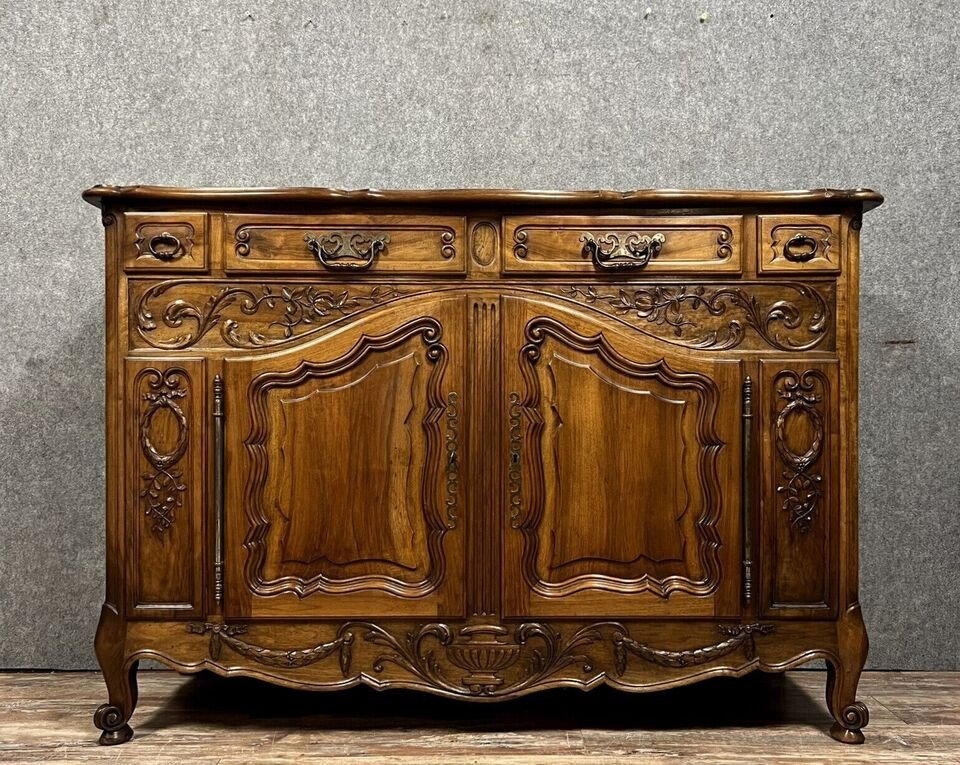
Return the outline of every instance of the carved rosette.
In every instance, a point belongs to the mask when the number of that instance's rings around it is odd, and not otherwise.
[[[274,346],[300,339],[315,333],[337,320],[388,302],[409,293],[389,286],[355,287],[338,287],[311,285],[225,285],[204,300],[192,296],[174,297],[178,292],[188,287],[190,283],[166,280],[145,291],[137,303],[136,317],[138,334],[152,347],[173,350],[185,349],[196,344],[218,325],[221,338],[228,346],[248,349]],[[165,305],[161,300],[164,295],[168,296]]]
[[[784,371],[779,375],[780,385],[777,389],[777,394],[784,403],[779,410],[775,425],[775,440],[777,452],[785,468],[777,492],[783,495],[783,510],[789,514],[792,528],[802,533],[808,532],[816,515],[822,494],[822,474],[815,469],[822,456],[825,436],[824,417],[820,407],[824,383],[822,377],[812,369],[800,374],[790,371]],[[807,418],[811,436],[805,452],[799,454],[791,448],[787,434],[788,422],[793,418]]]
[[[718,625],[722,640],[693,648],[675,649],[656,647],[632,638],[627,627],[619,622],[595,622],[566,633],[546,623],[526,622],[510,628],[500,624],[471,624],[459,626],[442,623],[421,624],[400,635],[380,624],[359,621],[342,623],[331,640],[300,649],[263,647],[244,637],[248,630],[247,624],[193,623],[186,625],[187,633],[209,636],[208,650],[211,661],[220,662],[224,647],[259,664],[277,668],[294,669],[309,666],[337,654],[341,674],[345,679],[359,676],[378,685],[377,675],[383,675],[391,664],[410,677],[413,685],[457,697],[501,697],[555,683],[592,685],[605,677],[621,678],[628,672],[630,656],[666,668],[678,669],[707,664],[740,652],[743,660],[730,666],[738,666],[756,659],[755,637],[771,634],[774,625],[757,623]],[[359,651],[355,636],[381,651]]]
[[[769,347],[785,351],[805,351],[819,346],[827,335],[829,310],[827,301],[817,289],[803,284],[778,284],[772,293],[768,287],[716,287],[676,285],[658,285],[611,288],[573,285],[556,289],[560,295],[616,317],[647,334],[685,347],[709,350],[727,350],[738,346],[744,341],[748,327]]]
[[[152,468],[141,475],[143,486],[139,496],[144,500],[146,516],[152,519],[152,531],[159,535],[172,526],[176,518],[176,513],[183,505],[183,495],[187,488],[182,480],[183,474],[178,465],[187,451],[189,434],[188,421],[180,403],[188,394],[183,384],[184,370],[177,368],[162,371],[152,367],[141,372],[141,379],[146,381],[147,389],[141,396],[147,405],[143,408],[139,423],[139,441],[142,454]],[[153,426],[156,417],[164,410],[171,414],[176,426],[176,440],[170,451],[163,451],[155,445],[153,438]]]

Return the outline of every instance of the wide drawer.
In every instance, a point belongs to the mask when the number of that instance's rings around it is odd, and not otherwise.
[[[680,273],[685,272],[740,273],[742,260],[742,216],[683,217],[571,216],[529,216],[504,218],[504,273],[547,272],[579,274],[605,273],[623,276],[633,273]]]
[[[226,215],[224,221],[225,251],[224,255],[225,271],[232,272],[259,270],[322,273],[343,273],[355,275],[365,272],[432,274],[464,273],[465,261],[461,245],[464,239],[465,220],[460,217],[439,216],[353,215],[308,216],[262,215]]]

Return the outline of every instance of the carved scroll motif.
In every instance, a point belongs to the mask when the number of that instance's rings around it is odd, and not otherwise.
[[[153,304],[165,294],[189,283],[168,281],[159,283],[144,292],[137,304],[137,331],[146,342],[155,348],[179,350],[193,346],[219,324],[221,337],[227,345],[238,348],[258,348],[278,345],[313,334],[338,319],[387,302],[407,294],[393,287],[380,285],[358,288],[310,285],[226,285],[205,299],[173,298],[159,312],[159,321]]]
[[[816,289],[806,285],[789,283],[777,285],[776,297],[766,297],[772,293],[744,287],[716,287],[676,285],[637,286],[614,288],[574,285],[557,289],[561,295],[613,315],[647,333],[685,347],[725,351],[743,343],[747,328],[751,329],[770,347],[785,351],[807,351],[820,344],[827,335],[829,308],[824,296]],[[716,317],[729,317],[727,321],[716,321]]]
[[[393,664],[405,670],[430,687],[458,696],[494,696],[508,695],[546,682],[564,668],[577,665],[583,673],[595,673],[595,661],[582,652],[587,646],[603,641],[602,626],[617,626],[602,623],[585,627],[566,637],[546,624],[526,623],[517,626],[511,638],[507,629],[499,625],[475,625],[463,627],[457,632],[450,625],[439,623],[427,624],[399,638],[383,627],[372,623],[353,623],[349,627],[363,632],[363,639],[388,650],[375,659],[372,668],[375,673],[383,672],[387,664]],[[469,673],[461,678],[450,677],[446,662]],[[519,663],[520,671],[507,680],[503,673]]]

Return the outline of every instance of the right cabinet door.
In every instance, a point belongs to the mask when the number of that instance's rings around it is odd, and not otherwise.
[[[503,578],[504,616],[609,617],[737,616],[740,609],[742,532],[741,473],[743,372],[739,361],[707,358],[616,329],[613,324],[579,311],[519,297],[504,297],[503,376],[507,415],[504,449],[507,453]]]

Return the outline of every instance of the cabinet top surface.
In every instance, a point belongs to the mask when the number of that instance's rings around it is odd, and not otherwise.
[[[869,189],[753,190],[697,190],[655,189],[628,191],[595,190],[591,191],[496,189],[348,190],[313,187],[279,188],[188,188],[144,185],[128,186],[97,185],[83,192],[83,199],[96,206],[145,209],[206,208],[249,210],[322,210],[347,208],[418,209],[438,211],[475,208],[498,208],[506,211],[537,209],[622,212],[641,210],[705,210],[746,208],[824,211],[850,209],[869,210],[883,203],[882,195]]]

